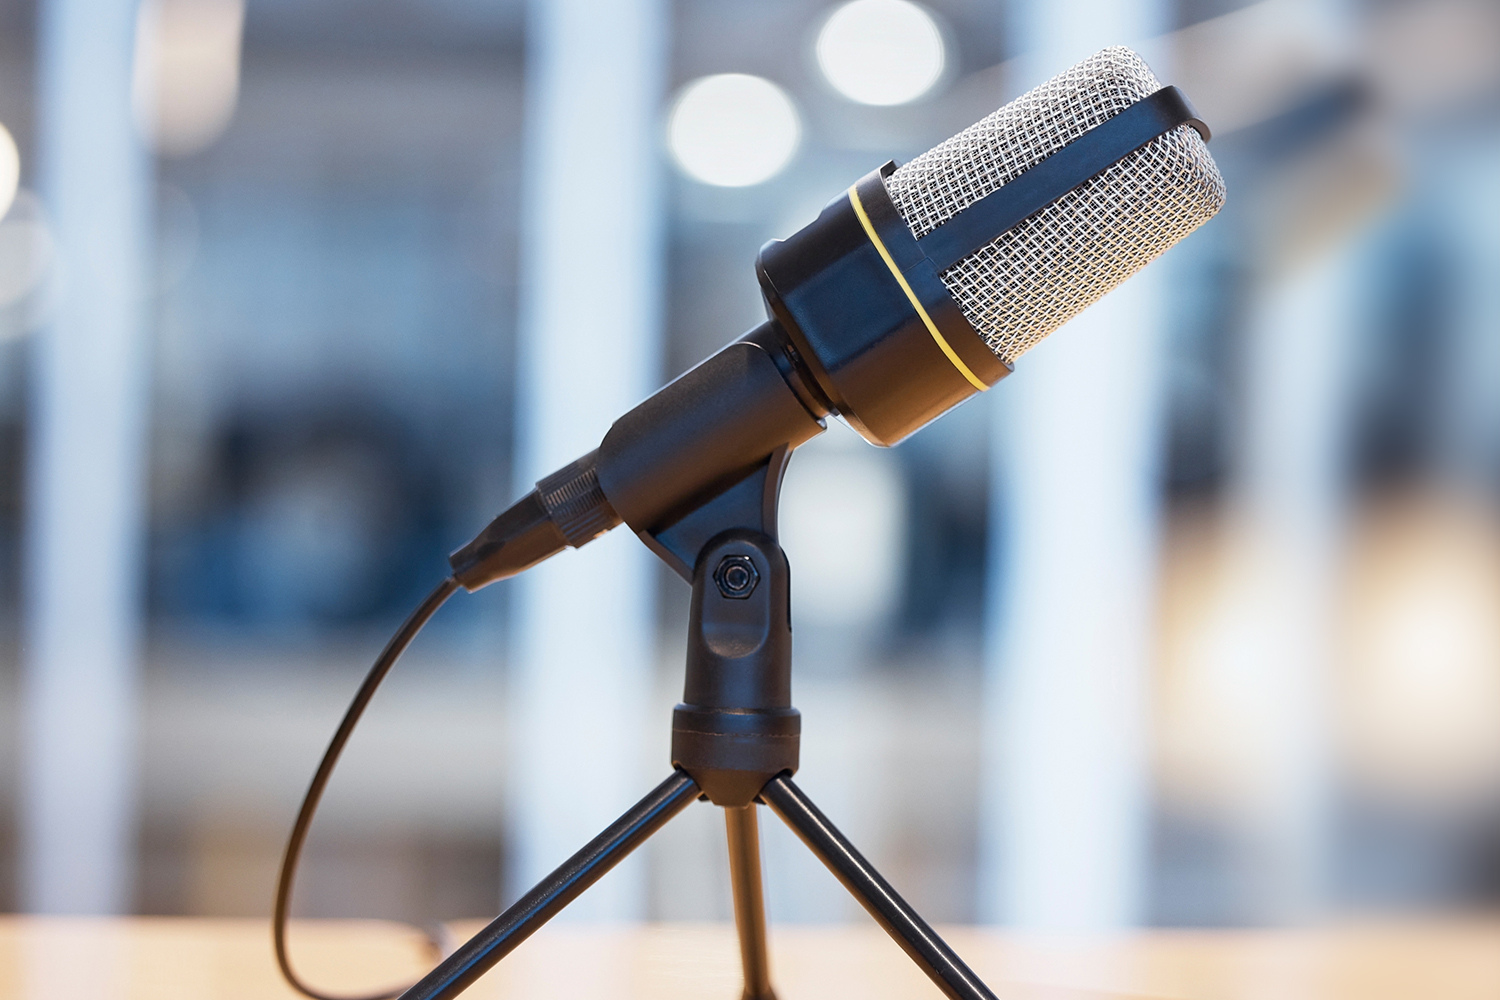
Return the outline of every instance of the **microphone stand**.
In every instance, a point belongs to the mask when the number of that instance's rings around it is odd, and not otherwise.
[[[693,801],[702,797],[725,810],[735,917],[744,971],[743,1000],[776,1000],[770,980],[756,805],[763,804],[785,822],[944,993],[953,1000],[997,1000],[991,991],[836,828],[791,779],[799,761],[800,716],[790,699],[791,642],[788,562],[776,539],[777,500],[789,450],[782,446],[752,474],[660,532],[642,539],[670,564],[692,566],[692,596],[684,701],[673,712],[672,775],[406,992],[400,1000],[446,1000],[456,997]]]

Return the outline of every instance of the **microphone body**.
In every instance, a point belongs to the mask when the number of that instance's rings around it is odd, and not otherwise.
[[[791,237],[763,246],[755,265],[770,319],[674,381],[616,421],[597,450],[552,475],[450,558],[455,578],[469,591],[516,574],[567,546],[578,546],[624,521],[647,542],[753,473],[781,448],[791,450],[823,430],[828,415],[840,416],[873,444],[889,447],[1011,372],[1015,358],[1218,212],[1224,201],[1223,181],[1204,144],[1209,132],[1176,88],[1162,88],[1141,59],[1125,48],[1105,49],[900,168],[889,162],[828,203],[815,221]],[[693,567],[653,544],[678,573],[691,581]]]

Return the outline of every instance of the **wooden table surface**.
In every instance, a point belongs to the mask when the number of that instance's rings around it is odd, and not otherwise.
[[[1369,925],[1282,932],[1142,932],[1108,938],[1041,938],[977,928],[951,928],[947,938],[1004,1000],[1101,1000],[1106,997],[1163,997],[1220,1000],[1490,1000],[1500,999],[1500,921],[1437,924]],[[296,996],[275,973],[265,921],[156,918],[94,919],[0,917],[0,997],[21,1000],[277,1000]],[[617,928],[561,924],[545,928],[467,993],[466,998],[739,999],[737,953],[731,927],[716,925],[658,925]],[[941,996],[879,930],[857,926],[772,928],[773,974],[781,1000],[935,998]],[[382,987],[420,974],[430,961],[424,940],[410,929],[378,922],[310,921],[295,926],[294,954],[308,978],[326,990],[345,994]],[[457,925],[458,934],[470,933],[479,925]]]

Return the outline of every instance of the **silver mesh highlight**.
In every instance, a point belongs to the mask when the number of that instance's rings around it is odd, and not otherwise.
[[[1153,140],[942,273],[941,278],[971,325],[1001,359],[1009,363],[1213,216],[1225,202],[1225,185],[1203,139],[1185,124]],[[1162,87],[1141,57],[1125,47],[1110,47],[1072,67],[896,170],[885,182],[896,207],[918,239],[1084,133]]]

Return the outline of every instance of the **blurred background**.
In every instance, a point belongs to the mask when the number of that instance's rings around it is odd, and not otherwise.
[[[1209,121],[1230,200],[1220,216],[1019,362],[1015,376],[890,451],[873,449],[836,421],[791,462],[782,537],[795,570],[796,700],[804,715],[803,787],[929,919],[1049,929],[1296,924],[1350,915],[1470,912],[1500,903],[1500,52],[1500,6],[1489,0],[924,0],[533,0],[2,0],[0,16],[0,910],[72,913],[267,915],[282,842],[314,765],[364,670],[405,613],[445,573],[445,557],[541,475],[591,449],[619,412],[763,318],[752,260],[885,159],[907,160],[1106,44],[1130,44]],[[670,708],[679,696],[689,589],[621,531],[521,578],[451,602],[397,668],[350,747],[310,842],[298,912],[425,920],[492,915],[666,775]],[[719,815],[693,808],[586,898],[570,919],[729,919],[729,890]],[[790,922],[863,918],[785,830],[764,823],[771,917]]]

